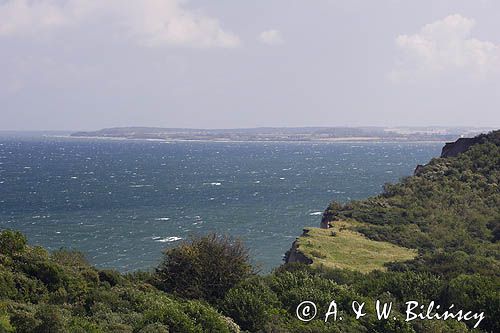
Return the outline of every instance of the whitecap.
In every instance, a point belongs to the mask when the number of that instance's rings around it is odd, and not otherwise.
[[[161,217],[159,218],[155,218],[156,221],[167,221],[171,219],[168,217]]]
[[[171,236],[170,237],[160,238],[155,240],[155,241],[164,243],[167,242],[173,242],[178,241],[183,239],[181,237]]]

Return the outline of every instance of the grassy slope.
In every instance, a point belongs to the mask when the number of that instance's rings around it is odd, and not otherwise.
[[[354,270],[366,273],[375,270],[385,270],[384,264],[390,262],[411,260],[416,257],[417,251],[402,247],[386,242],[374,241],[351,229],[359,224],[358,222],[336,221],[331,229],[307,228],[305,234],[298,239],[299,250],[305,255],[313,260],[313,266],[324,265],[322,266]]]
[[[498,275],[500,240],[500,130],[480,137],[480,142],[456,157],[432,159],[416,176],[407,177],[395,184],[386,184],[383,194],[363,200],[350,202],[344,205],[333,202],[327,209],[323,219],[337,225],[341,221],[350,221],[351,227],[361,233],[338,233],[337,239],[330,236],[331,231],[310,229],[310,237],[302,237],[299,241],[299,250],[312,259],[315,265],[321,264],[367,272],[379,267],[385,262],[390,262],[391,249],[386,249],[381,246],[388,243],[418,250],[420,254],[415,261],[398,267],[401,269],[413,269],[447,275],[448,278],[463,274]],[[378,248],[370,243],[366,238],[378,244]],[[400,260],[412,259],[403,255]],[[359,254],[353,256],[358,247]],[[396,258],[400,255],[395,251]]]

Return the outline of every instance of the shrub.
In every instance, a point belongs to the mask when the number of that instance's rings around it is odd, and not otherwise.
[[[15,253],[22,252],[26,248],[27,240],[25,236],[21,232],[9,230],[4,230],[0,232],[0,254],[8,255],[10,256]]]
[[[48,305],[41,305],[38,309],[34,317],[39,320],[40,324],[35,328],[34,333],[66,333],[65,324],[65,319],[61,310],[59,307]]]
[[[13,299],[17,298],[17,291],[13,273],[11,271],[5,270],[0,266],[0,299],[4,299],[5,298],[9,299]]]
[[[123,282],[124,280],[120,273],[114,270],[102,270],[98,272],[99,278],[100,281],[109,283],[109,285],[113,287],[114,286],[119,284]]]
[[[270,320],[273,313],[277,311],[281,305],[276,295],[259,276],[245,281],[230,290],[226,295],[222,303],[221,308],[224,313],[235,320],[239,324],[242,329],[254,332],[264,328],[264,325]]]
[[[37,326],[41,324],[41,321],[35,317],[36,310],[35,306],[26,304],[21,304],[13,303],[8,305],[8,311],[10,315],[10,322],[15,328],[17,332],[32,333]]]
[[[484,311],[485,315],[485,320],[481,323],[479,327],[488,331],[495,332],[500,332],[500,323],[498,319],[500,318],[500,294],[499,290],[500,282],[500,278],[483,276],[476,274],[474,275],[461,275],[453,279],[449,284],[444,297],[449,304],[459,304],[464,310],[478,312]]]
[[[160,323],[153,323],[143,327],[143,328],[138,331],[138,333],[169,333],[169,329],[168,326],[165,325]]]
[[[64,249],[62,248],[58,250],[53,252],[52,252],[51,256],[52,260],[61,265],[65,266],[69,268],[82,268],[90,266],[85,256],[82,252]]]
[[[189,316],[204,332],[230,333],[227,322],[223,320],[221,315],[213,308],[202,303],[198,301],[188,301],[184,303],[182,308],[185,314]]]
[[[156,270],[159,288],[165,291],[174,293],[183,297],[199,299],[204,299],[210,302],[214,302],[223,298],[227,291],[252,273],[248,252],[239,240],[234,240],[226,236],[210,235],[193,239],[176,248],[165,250],[163,261]]]

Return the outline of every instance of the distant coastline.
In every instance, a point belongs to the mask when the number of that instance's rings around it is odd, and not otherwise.
[[[312,142],[441,142],[455,140],[460,137],[479,133],[485,129],[481,128],[423,128],[418,127],[412,128],[356,127],[309,127],[287,128],[259,128],[237,129],[196,129],[137,127],[117,127],[85,132],[74,132],[69,137],[80,138],[144,140],[152,141],[181,142]]]
[[[172,143],[252,143],[317,143],[382,143],[444,143],[450,141],[445,139],[424,140],[402,139],[397,139],[389,140],[382,138],[352,138],[348,137],[329,140],[221,140],[199,139],[159,139],[137,138],[113,137],[85,136],[63,135],[50,135],[45,137],[59,138],[64,139],[79,139],[98,140],[121,141],[132,141]]]

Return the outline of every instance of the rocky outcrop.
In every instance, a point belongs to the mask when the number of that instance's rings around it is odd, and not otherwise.
[[[413,176],[418,176],[424,169],[424,165],[418,164],[415,169],[413,174],[415,175]]]
[[[450,142],[445,144],[446,145],[442,148],[441,157],[443,158],[450,157],[454,157],[468,150],[472,146],[482,142],[484,136],[481,135],[473,138],[460,138],[454,142]]]
[[[302,263],[310,265],[313,261],[302,253],[299,249],[297,240],[295,240],[292,245],[291,249],[289,250],[285,253],[285,257],[284,259],[285,263]],[[305,229],[304,228],[302,236],[306,236],[309,230]]]
[[[328,218],[323,217],[320,224],[320,228],[325,229],[331,228],[330,227],[330,222],[332,222],[327,219]]]
[[[320,225],[321,228],[326,229],[330,228],[330,223],[333,221],[338,220],[338,212],[342,210],[343,206],[339,203],[338,203],[334,201],[329,204],[329,205],[324,212],[322,218]]]

